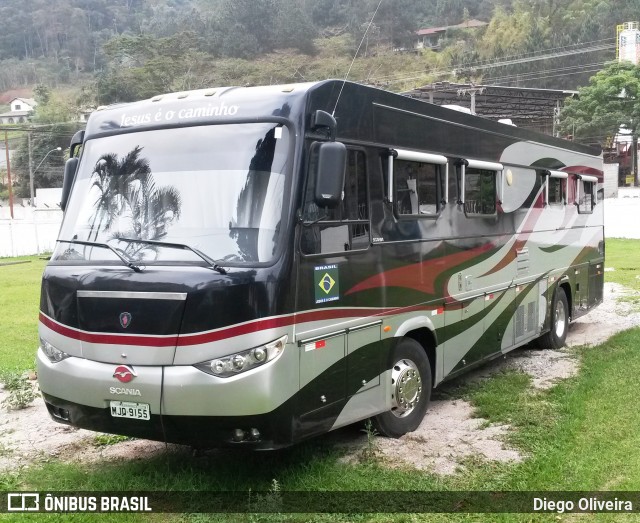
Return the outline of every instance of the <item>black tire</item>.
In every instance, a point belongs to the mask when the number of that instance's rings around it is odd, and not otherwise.
[[[564,346],[568,330],[570,313],[567,299],[565,291],[562,287],[558,287],[554,292],[550,314],[550,331],[539,338],[539,346],[544,350],[557,350]]]
[[[387,437],[397,438],[417,429],[423,419],[429,403],[432,385],[431,367],[424,349],[418,342],[410,338],[402,338],[397,344],[392,352],[391,366],[392,376],[392,410],[379,414],[373,418],[374,425],[378,433]],[[403,392],[400,386],[403,379],[408,387]]]

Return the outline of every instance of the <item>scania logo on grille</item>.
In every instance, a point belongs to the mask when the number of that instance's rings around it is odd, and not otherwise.
[[[115,370],[113,376],[123,383],[127,383],[131,381],[137,375],[134,370],[130,367],[125,365],[119,365]]]
[[[124,329],[128,328],[132,320],[132,315],[128,312],[122,312],[119,317],[120,324]]]

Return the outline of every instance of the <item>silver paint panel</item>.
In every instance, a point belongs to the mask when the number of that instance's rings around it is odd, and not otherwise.
[[[161,367],[157,366],[132,366],[138,376],[128,383],[122,383],[113,376],[117,365],[97,362],[81,358],[72,357],[55,364],[50,362],[40,348],[36,356],[39,387],[43,392],[61,399],[95,408],[107,408],[110,400],[121,401],[129,401],[150,404],[151,414],[159,414]],[[141,396],[133,395],[110,394],[109,387],[121,387],[141,390]]]
[[[164,373],[163,414],[189,416],[236,416],[268,413],[276,408],[297,392],[299,385],[297,379],[290,379],[297,371],[297,348],[289,343],[279,358],[262,366],[230,378],[219,378],[203,372],[191,366],[165,366]],[[162,366],[132,365],[138,376],[125,385],[112,376],[117,365],[91,361],[81,358],[69,358],[55,364],[51,363],[39,349],[37,355],[38,380],[42,391],[50,395],[79,404],[97,408],[107,408],[109,400],[141,402],[150,404],[151,414],[160,414],[160,391],[162,379]],[[139,389],[142,396],[112,394],[108,391],[110,387]]]
[[[187,297],[187,293],[163,292],[149,292],[127,291],[97,291],[79,290],[77,293],[78,298],[99,298],[122,299],[136,299],[159,300],[164,300],[185,301]]]
[[[376,379],[383,384],[382,386],[367,389],[366,387],[350,398],[331,428],[331,430],[363,420],[391,409],[391,393],[390,389],[391,379],[391,370],[387,370],[379,375]],[[384,386],[388,381],[389,387]]]

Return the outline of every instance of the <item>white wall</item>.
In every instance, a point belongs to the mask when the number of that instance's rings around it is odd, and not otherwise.
[[[8,205],[0,208],[0,257],[16,256],[40,254],[47,252],[51,252],[54,248],[62,220],[63,213],[59,208],[54,209],[23,207],[19,204],[14,206],[14,219],[11,219]]]
[[[59,208],[59,204],[61,200],[62,196],[62,188],[40,188],[36,190],[35,204],[39,208],[49,208],[54,209]]]
[[[618,179],[619,163],[613,163],[611,164],[604,164],[604,182],[603,186],[604,190],[604,198],[614,198],[618,196]]]
[[[640,239],[640,222],[637,217],[640,216],[640,188],[632,187],[626,188],[622,186],[619,190],[617,198],[608,198],[604,200],[604,209],[605,237],[610,238],[625,238]]]

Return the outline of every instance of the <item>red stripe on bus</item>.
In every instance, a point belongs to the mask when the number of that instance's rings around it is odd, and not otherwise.
[[[123,335],[116,335],[105,333],[90,333],[76,329],[57,323],[42,313],[38,317],[43,324],[55,332],[64,336],[81,341],[103,344],[110,344],[131,345],[157,347],[168,347],[175,346],[178,339],[178,335],[172,335],[167,337],[149,336]]]
[[[433,309],[435,306],[416,305],[404,308],[356,309],[332,309],[312,311],[275,318],[269,318],[221,329],[216,331],[191,334],[175,335],[164,337],[150,335],[146,336],[124,335],[105,333],[91,333],[63,325],[53,320],[40,311],[40,322],[57,333],[70,338],[91,343],[127,345],[156,347],[185,346],[196,345],[218,341],[237,336],[290,325],[314,321],[343,319],[357,317],[378,316],[393,313],[402,313]]]
[[[426,294],[435,294],[435,281],[445,270],[450,269],[494,248],[494,244],[490,242],[472,249],[465,250],[422,262],[405,266],[380,273],[366,279],[348,290],[345,295],[372,289],[384,287],[396,287],[413,289]]]

